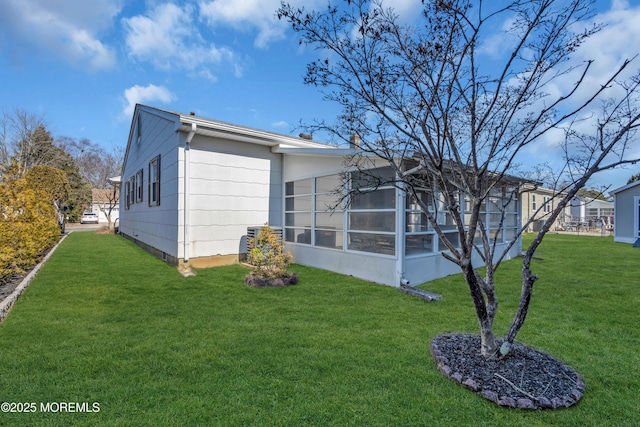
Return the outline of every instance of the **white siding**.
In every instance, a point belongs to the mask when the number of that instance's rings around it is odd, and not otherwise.
[[[294,257],[294,262],[304,265],[332,271],[391,286],[398,286],[398,278],[396,274],[396,257],[388,257],[375,254],[360,252],[347,252],[306,245],[302,245],[291,243],[286,243],[286,249],[291,252]]]
[[[131,139],[126,157],[122,176],[123,188],[126,181],[135,176],[138,170],[143,169],[143,202],[133,204],[126,210],[126,198],[123,190],[120,200],[120,231],[125,234],[172,256],[178,257],[178,135],[175,131],[177,117],[169,114],[150,113],[142,107],[139,111],[140,121],[134,123]],[[161,190],[160,205],[149,207],[149,162],[160,154],[160,184]],[[141,141],[136,140],[138,122],[142,126]]]
[[[286,155],[285,159],[284,182],[302,179],[314,176],[323,176],[345,172],[343,163],[345,159],[341,156],[323,156],[315,155],[311,156],[291,155]],[[367,168],[383,167],[388,165],[386,160],[377,159],[377,161],[371,160],[371,165],[367,164]]]
[[[636,185],[616,193],[614,201],[615,207],[614,213],[615,217],[614,224],[614,241],[625,243],[634,243],[637,238],[636,223],[636,211],[638,208],[636,204],[636,197],[640,197],[640,185]]]
[[[247,227],[261,225],[268,222],[272,226],[282,226],[282,162],[281,155],[272,153],[269,147],[257,145],[211,138],[198,135],[191,142],[189,169],[189,210],[190,258],[219,255],[230,255],[244,252]]]

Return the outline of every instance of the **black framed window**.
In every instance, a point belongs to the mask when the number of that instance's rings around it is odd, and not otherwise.
[[[160,155],[158,155],[149,162],[149,206],[160,206],[160,182],[161,174]]]
[[[141,169],[137,172],[135,180],[136,186],[136,191],[135,196],[137,204],[138,203],[143,201],[143,169]]]
[[[131,188],[131,184],[129,180],[127,180],[124,184],[124,196],[125,206],[125,210],[128,210],[130,206],[130,202],[131,198],[130,199]]]

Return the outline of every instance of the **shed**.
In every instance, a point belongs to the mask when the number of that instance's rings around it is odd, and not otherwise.
[[[614,241],[633,244],[640,238],[640,181],[637,181],[611,191],[614,197],[615,214],[614,227]]]

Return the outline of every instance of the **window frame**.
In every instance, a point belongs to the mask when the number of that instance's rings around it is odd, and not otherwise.
[[[347,200],[345,212],[345,250],[350,252],[367,253],[377,256],[387,256],[396,257],[398,249],[396,239],[397,229],[398,202],[397,195],[399,190],[391,183],[386,183],[384,177],[391,171],[391,167],[382,167],[362,171],[362,170],[350,172],[348,176],[348,183],[350,195]],[[382,196],[382,200],[386,200],[384,193],[391,191],[392,205],[388,207],[384,206],[364,206],[358,205],[354,208],[352,202],[354,198],[363,195],[363,199],[370,198],[369,202],[375,202],[375,198],[371,197],[377,192]],[[354,227],[352,217],[360,216],[364,218],[377,219],[384,218],[385,214],[391,216],[391,220],[386,220],[386,225],[378,228]],[[355,187],[354,183],[363,183],[364,187]],[[378,240],[365,241],[367,238]],[[370,183],[376,186],[365,186]]]
[[[161,186],[161,156],[158,154],[157,156],[150,160],[149,165],[148,192],[149,193],[148,200],[148,206],[151,207],[160,206]]]
[[[131,184],[130,180],[128,180],[124,182],[124,194],[125,210],[129,210],[130,208],[130,202]]]
[[[333,179],[338,181],[341,179],[340,174],[330,174],[289,181],[285,183],[284,238],[286,242],[343,251],[344,247],[344,215],[338,213],[339,206],[334,210],[320,202],[330,200],[335,191],[324,184],[319,186],[319,181]],[[341,215],[339,220],[330,225],[332,221],[318,220],[332,214]],[[302,223],[299,219],[307,220]],[[336,199],[338,205],[340,200]]]
[[[144,171],[145,170],[141,169],[136,173],[135,180],[135,199],[136,203],[141,203],[143,200],[143,185]]]

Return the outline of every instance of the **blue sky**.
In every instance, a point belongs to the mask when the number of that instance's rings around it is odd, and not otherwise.
[[[281,0],[191,0],[177,1],[147,0],[0,0],[0,110],[9,113],[17,108],[42,115],[54,135],[89,139],[106,147],[126,145],[133,108],[136,102],[187,113],[192,111],[201,116],[285,134],[298,134],[294,128],[301,120],[308,122],[315,118],[331,119],[338,111],[335,106],[322,100],[316,88],[303,85],[302,80],[306,65],[318,52],[300,47],[295,34],[273,16]],[[599,0],[596,5],[608,27],[594,40],[588,53],[604,73],[625,56],[629,57],[640,52],[640,6],[637,1]],[[630,169],[602,176],[593,184],[610,184],[614,188],[624,185],[629,176],[640,171]],[[395,0],[392,5],[400,14],[408,17],[415,16],[420,6],[419,0]],[[293,0],[289,3],[324,8],[325,0]]]

